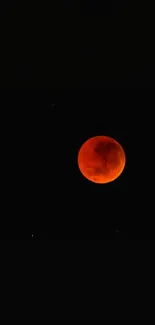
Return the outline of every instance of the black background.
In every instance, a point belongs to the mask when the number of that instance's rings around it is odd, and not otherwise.
[[[20,4],[16,2],[2,6],[1,15],[3,25],[1,71],[0,79],[2,92],[1,111],[2,148],[5,152],[2,156],[4,179],[3,200],[5,208],[3,218],[1,218],[1,238],[19,239],[42,238],[58,240],[154,239],[154,207],[153,203],[154,183],[154,160],[153,156],[154,144],[154,99],[152,91],[145,88],[154,88],[154,51],[151,33],[151,12],[142,3],[140,8],[133,6],[128,2],[119,2],[118,6],[113,3],[104,5],[99,2],[68,2],[62,3],[58,1],[54,4],[34,7],[24,3]],[[84,179],[77,166],[77,155],[82,143],[92,136],[101,134],[109,135],[121,143],[126,153],[127,163],[124,172],[116,181],[106,185],[96,185]]]
[[[140,4],[127,1],[68,1],[66,2],[58,0],[49,2],[34,4],[22,1],[7,2],[7,4],[2,4],[0,12],[1,18],[1,71],[0,78],[2,87],[55,87],[124,87],[154,87],[154,74],[155,70],[154,55],[154,37],[153,33],[154,29],[153,8],[142,2]]]

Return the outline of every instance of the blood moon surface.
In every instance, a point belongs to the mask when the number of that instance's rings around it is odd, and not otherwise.
[[[102,184],[111,182],[118,178],[122,172],[125,166],[126,162],[126,158],[125,153],[121,145],[117,141],[110,137],[106,136],[96,136],[87,140],[81,147],[78,153],[78,165],[80,170],[84,177],[93,182]]]

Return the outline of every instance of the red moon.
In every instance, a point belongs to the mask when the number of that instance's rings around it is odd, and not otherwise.
[[[87,140],[81,147],[78,154],[78,165],[80,170],[84,177],[93,182],[102,184],[111,182],[118,178],[122,172],[125,166],[126,162],[126,158],[125,153],[121,145],[117,141],[110,137],[106,136],[96,136]]]

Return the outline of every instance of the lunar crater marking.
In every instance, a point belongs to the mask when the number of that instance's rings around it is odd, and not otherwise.
[[[98,142],[95,148],[94,149],[95,153],[96,153],[101,156],[105,159],[105,158],[107,155],[108,154],[111,152],[113,152],[117,153],[117,145],[114,143],[108,143]]]
[[[118,155],[117,145],[114,143],[105,143],[101,141],[97,143],[94,149],[94,152],[98,155],[99,155],[102,160],[103,165],[103,169],[105,174],[109,172],[110,166],[111,164],[115,164],[115,166],[117,161],[119,164],[120,159],[120,155]],[[102,172],[103,174],[103,171]]]

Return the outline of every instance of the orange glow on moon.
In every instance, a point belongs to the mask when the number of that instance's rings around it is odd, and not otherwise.
[[[78,165],[80,170],[84,177],[93,182],[102,184],[111,182],[118,178],[122,172],[125,166],[126,162],[126,158],[125,153],[121,145],[117,141],[110,137],[106,136],[96,136],[87,140],[81,147],[78,154]]]

